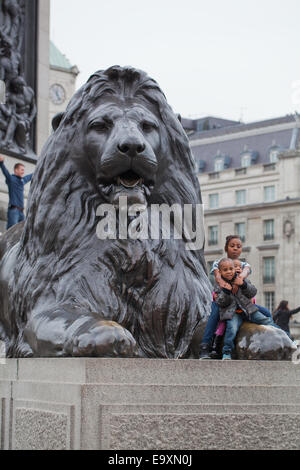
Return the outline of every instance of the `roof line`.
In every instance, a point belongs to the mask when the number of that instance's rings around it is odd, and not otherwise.
[[[211,216],[230,211],[231,212],[244,212],[248,210],[255,209],[264,209],[267,207],[285,206],[290,204],[294,205],[296,204],[300,204],[300,197],[295,197],[297,198],[292,198],[273,201],[271,202],[267,202],[248,204],[236,206],[231,206],[223,207],[216,209],[209,209],[204,211],[204,215],[209,215]]]
[[[271,132],[277,132],[291,129],[296,128],[300,128],[300,122],[294,121],[290,122],[276,125],[272,125],[265,127],[258,128],[236,132],[231,134],[224,134],[216,136],[206,137],[201,138],[196,140],[190,140],[190,146],[193,147],[214,143],[227,141],[240,139],[242,137],[249,137],[259,135],[267,134]]]

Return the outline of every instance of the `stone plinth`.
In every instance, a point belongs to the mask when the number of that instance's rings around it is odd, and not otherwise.
[[[136,449],[172,450],[213,449],[300,449],[300,366],[290,362],[169,360],[131,359],[70,359],[7,359],[4,364],[0,364],[0,411],[1,449],[110,449],[117,450]]]

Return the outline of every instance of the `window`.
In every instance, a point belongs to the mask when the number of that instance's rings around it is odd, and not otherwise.
[[[208,229],[208,245],[217,245],[218,243],[218,227],[217,225],[215,226],[209,226]]]
[[[236,223],[234,232],[237,236],[238,235],[242,242],[245,242],[246,236],[246,224],[244,223]]]
[[[264,188],[264,201],[267,202],[271,202],[275,200],[275,186],[267,186],[265,187]]]
[[[219,194],[217,193],[213,194],[210,194],[209,197],[209,209],[215,209],[219,207]]]
[[[241,205],[246,204],[246,190],[237,190],[236,193],[236,203],[237,205]]]
[[[275,292],[265,292],[264,295],[264,304],[267,309],[271,312],[273,312],[275,308]]]
[[[203,160],[200,160],[197,162],[198,166],[198,172],[200,173],[204,173],[205,168],[206,164],[207,163]]]
[[[275,258],[273,257],[265,257],[267,258],[263,258],[263,283],[265,284],[274,283],[275,281]]]
[[[211,283],[214,284],[215,280],[214,274],[211,274],[211,271],[214,261],[211,261],[207,262],[207,264],[208,276]]]
[[[241,167],[245,167],[244,168],[251,166],[251,161],[252,159],[251,154],[244,154],[243,156],[242,154],[241,161]]]
[[[278,161],[279,149],[272,149],[270,152],[270,163],[276,163]]]
[[[256,163],[259,155],[257,151],[250,150],[246,147],[248,146],[246,144],[244,147],[244,152],[241,153],[241,167],[242,167],[246,168],[251,166],[251,165]]]
[[[222,157],[220,158],[216,158],[214,164],[214,171],[217,172],[224,170],[224,158]]]
[[[220,172],[228,168],[230,164],[230,160],[231,160],[229,155],[221,154],[221,152],[219,150],[217,154],[214,158],[214,171],[216,172]]]
[[[268,220],[265,220],[264,223],[264,240],[273,240],[274,238],[274,220],[272,219]]]

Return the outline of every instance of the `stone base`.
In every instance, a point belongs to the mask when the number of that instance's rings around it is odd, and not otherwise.
[[[127,359],[91,359],[72,358],[68,359],[12,359],[0,360],[0,449],[82,449],[145,450],[260,449],[300,449],[300,366],[291,362],[251,361],[222,361]]]

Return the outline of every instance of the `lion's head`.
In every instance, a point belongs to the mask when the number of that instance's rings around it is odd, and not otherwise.
[[[155,81],[139,70],[115,66],[105,71],[100,71],[91,76],[87,83],[76,93],[70,102],[65,113],[55,119],[55,130],[44,147],[34,175],[28,207],[28,215],[24,235],[25,240],[34,234],[43,244],[44,251],[53,237],[60,238],[65,227],[69,233],[82,219],[84,204],[98,204],[104,201],[115,202],[119,194],[126,194],[130,202],[197,204],[201,202],[200,188],[194,169],[194,161],[191,154],[187,137],[179,121],[168,104],[164,95]],[[93,229],[94,215],[90,212],[86,229]],[[66,207],[71,206],[73,211],[66,211]]]
[[[166,336],[176,335],[177,346],[170,346],[186,351],[186,346],[180,346],[180,331],[190,339],[196,325],[207,312],[210,292],[205,272],[202,250],[185,252],[182,240],[175,244],[165,242],[128,244],[126,248],[119,246],[116,255],[112,243],[101,244],[96,235],[97,216],[95,211],[100,204],[110,202],[117,206],[119,195],[127,195],[129,203],[152,204],[201,204],[200,190],[187,137],[177,117],[171,109],[157,83],[142,71],[127,67],[114,66],[105,71],[96,72],[71,100],[65,112],[54,119],[54,131],[44,146],[33,177],[28,203],[27,218],[18,251],[18,262],[14,272],[13,286],[14,310],[16,316],[26,323],[28,313],[44,303],[63,302],[70,297],[95,312],[99,301],[99,291],[101,287],[96,281],[98,269],[93,257],[105,266],[104,254],[110,250],[109,256],[115,270],[126,268],[126,273],[119,271],[118,276],[120,287],[128,272],[133,272],[128,283],[133,283],[132,275],[145,280],[151,271],[152,281],[147,280],[142,295],[149,295],[148,304],[152,305],[150,294],[159,298],[158,280],[163,270],[159,265],[163,262],[169,271],[177,264],[182,271],[183,283],[179,289],[176,274],[169,276],[170,294],[177,298],[172,302],[164,299],[163,311],[156,310],[155,316],[168,317],[172,308],[176,310],[177,321],[160,320],[170,332],[164,334],[164,343],[171,341]],[[120,293],[111,311],[111,318],[124,324],[132,331],[137,326],[132,326],[132,312],[129,321],[124,310],[128,305]],[[71,292],[65,286],[80,278],[79,285]],[[153,267],[146,272],[142,262],[146,261]],[[191,289],[191,298],[179,290]],[[195,281],[197,288],[188,287]],[[113,284],[114,294],[119,287]]]

